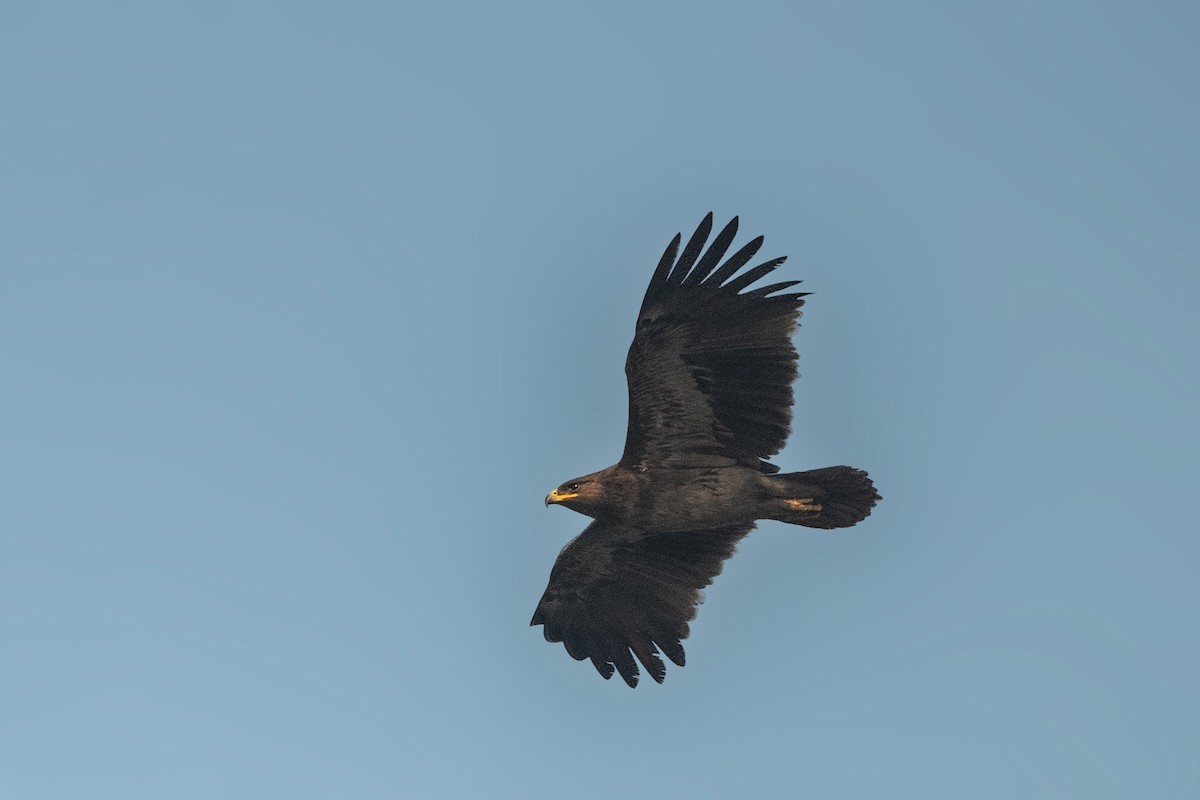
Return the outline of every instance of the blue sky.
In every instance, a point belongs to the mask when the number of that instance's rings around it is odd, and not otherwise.
[[[542,4],[10,3],[0,13],[0,370],[0,798],[657,797],[987,798],[1181,797],[1198,795],[1200,550],[1190,503],[1197,471],[1200,118],[1195,101],[1197,12],[1193,4],[844,2],[555,6]],[[794,438],[777,461],[788,470],[847,463],[870,469],[885,500],[862,526],[827,534],[765,522],[710,589],[688,644],[689,665],[634,691],[602,679],[526,626],[558,550],[586,520],[541,504],[548,488],[617,459],[626,425],[622,362],[640,295],[666,241],[711,211],[767,238],[763,256],[790,255],[779,279],[803,278],[808,289]]]

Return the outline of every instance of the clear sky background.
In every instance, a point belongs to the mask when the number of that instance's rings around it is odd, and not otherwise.
[[[448,797],[1180,798],[1200,796],[1200,536],[1195,509],[1200,441],[1199,13],[1194,3],[838,2],[614,5],[331,3],[14,3],[0,15],[0,798],[349,798]],[[766,522],[712,586],[687,645],[690,665],[632,691],[572,659],[527,625],[557,552],[586,520],[541,503],[550,487],[616,460],[625,434],[624,355],[644,286],[667,240],[711,211],[767,238],[763,256],[790,255],[779,279],[803,278],[811,297],[800,334],[795,436],[778,461],[787,471],[843,463],[869,468],[885,500],[862,526],[827,534]]]

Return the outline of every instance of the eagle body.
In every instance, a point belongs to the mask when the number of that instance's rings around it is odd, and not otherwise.
[[[552,493],[547,499],[549,504],[559,504],[603,522],[627,525],[649,533],[701,529],[754,521],[767,517],[762,512],[763,503],[769,498],[769,489],[760,471],[742,466],[688,468],[634,471],[618,464],[574,480],[581,486],[575,498],[559,499]]]
[[[616,465],[563,483],[546,497],[546,505],[559,504],[591,517],[595,521],[560,552],[530,624],[541,625],[547,641],[562,642],[572,658],[589,659],[605,679],[618,672],[629,686],[637,686],[640,664],[660,683],[666,675],[660,653],[681,667],[686,659],[682,645],[706,587],[759,519],[769,519],[820,529],[850,527],[865,518],[880,498],[866,472],[845,465],[785,474],[767,460],[781,450],[789,436],[797,354],[791,340],[807,293],[787,292],[798,280],[750,287],[785,261],[782,257],[742,271],[764,242],[760,236],[725,258],[738,229],[736,217],[708,244],[713,218],[708,214],[680,253],[681,237],[677,234],[658,263],[640,309],[625,368],[629,391],[629,421],[624,451]]]

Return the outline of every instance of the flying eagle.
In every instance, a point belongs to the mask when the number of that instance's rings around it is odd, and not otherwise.
[[[573,659],[589,659],[605,680],[617,672],[631,688],[638,683],[638,661],[659,684],[667,671],[659,652],[681,667],[686,663],[682,643],[706,588],[758,520],[769,519],[823,529],[850,527],[866,517],[880,497],[865,471],[841,466],[784,474],[766,459],[781,451],[789,434],[797,356],[792,340],[807,293],[784,292],[800,282],[795,280],[748,288],[786,261],[780,257],[741,272],[764,242],[758,236],[721,263],[738,230],[736,216],[704,250],[713,225],[710,212],[679,254],[680,234],[675,236],[659,261],[642,303],[625,366],[629,397],[629,419],[624,452],[616,465],[563,483],[546,497],[546,504],[560,504],[595,520],[560,552],[530,625],[543,625],[546,641],[563,643]]]

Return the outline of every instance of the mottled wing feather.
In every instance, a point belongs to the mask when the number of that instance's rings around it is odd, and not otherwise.
[[[676,261],[681,236],[676,236],[662,257],[644,298],[625,366],[629,390],[629,426],[621,466],[642,470],[658,467],[681,468],[743,464],[774,470],[764,460],[781,450],[789,435],[797,355],[791,340],[806,293],[777,294],[799,282],[788,281],[742,292],[784,262],[780,257],[737,274],[756,254],[763,241],[760,236],[720,263],[736,235],[738,219],[734,218],[703,251],[712,227],[712,214],[706,216]]]
[[[638,683],[639,671],[635,658],[659,684],[664,680],[666,669],[659,652],[680,667],[686,662],[682,642],[689,634],[689,624],[703,598],[702,589],[709,585],[735,550],[737,542],[753,529],[753,523],[708,530],[653,534],[613,524],[594,522],[560,552],[550,575],[549,584],[536,609],[530,625],[542,625],[546,641],[563,643],[568,653],[577,660],[589,659],[605,679],[617,672],[631,688]]]

